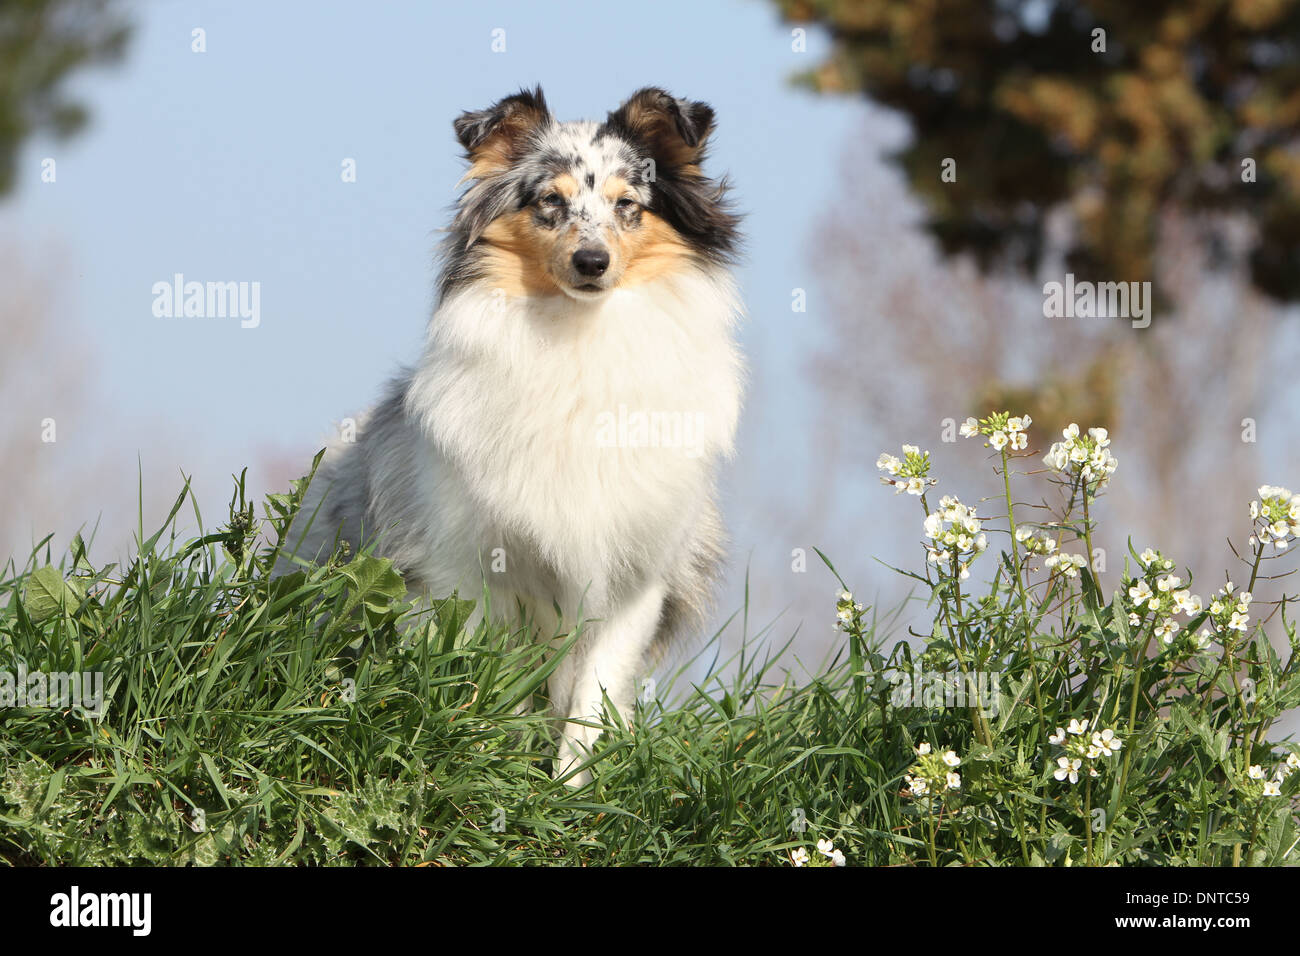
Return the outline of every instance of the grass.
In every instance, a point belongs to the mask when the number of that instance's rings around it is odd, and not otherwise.
[[[1131,631],[1123,588],[1106,604],[1088,570],[1031,581],[1028,551],[1013,546],[999,559],[987,594],[963,593],[959,574],[912,574],[929,589],[935,619],[922,653],[903,643],[886,650],[869,611],[841,597],[845,655],[811,681],[791,679],[778,654],[720,659],[716,636],[694,662],[638,704],[629,729],[613,720],[594,758],[594,783],[578,789],[552,779],[553,723],[522,705],[541,695],[554,659],[509,627],[464,628],[471,603],[452,596],[422,611],[407,603],[402,579],[386,560],[365,553],[275,579],[269,574],[302,491],[267,498],[265,523],[255,521],[240,481],[225,526],[188,542],[176,537],[176,516],[191,498],[182,492],[162,530],[145,539],[127,566],[91,567],[79,539],[58,568],[34,558],[0,580],[0,672],[102,673],[103,711],[33,704],[0,708],[0,859],[15,865],[790,865],[794,853],[812,865],[831,865],[814,844],[829,839],[851,865],[1282,864],[1296,860],[1296,775],[1277,770],[1281,795],[1266,796],[1248,770],[1286,757],[1265,735],[1273,717],[1300,701],[1300,686],[1259,633],[1214,658],[1175,646],[1150,656],[1152,618]],[[899,691],[917,673],[995,673],[995,696],[976,707]],[[1059,759],[1087,735],[1051,742],[1055,727],[1084,719],[1117,731],[1123,747],[1111,756],[1082,757],[1079,782],[1056,779]]]
[[[386,561],[366,555],[272,580],[275,548],[254,550],[253,528],[242,500],[224,530],[183,543],[159,533],[145,539],[129,567],[90,569],[76,545],[61,571],[30,566],[2,583],[8,599],[0,616],[0,668],[46,673],[102,671],[105,703],[99,718],[70,708],[0,708],[0,856],[12,864],[84,865],[185,864],[751,864],[780,862],[786,849],[804,843],[787,827],[796,806],[812,821],[841,815],[841,779],[883,776],[840,700],[848,678],[843,667],[809,686],[777,688],[773,660],[714,661],[707,677],[670,710],[657,701],[639,705],[633,732],[611,729],[592,788],[576,789],[551,780],[552,726],[543,717],[515,711],[543,686],[550,666],[538,648],[501,627],[462,632],[469,603],[449,598],[424,615],[404,603],[401,579]],[[295,501],[275,496],[269,507],[282,520]],[[661,686],[664,697],[679,693],[675,681]],[[182,494],[166,526],[189,498]]]

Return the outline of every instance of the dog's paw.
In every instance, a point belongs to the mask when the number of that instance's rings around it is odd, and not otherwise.
[[[573,771],[589,758],[595,734],[587,733],[587,729],[579,726],[574,728],[576,732],[573,736],[566,734],[559,745],[553,766],[552,779],[561,780],[567,785],[573,787],[581,787],[591,782],[591,773],[589,767]]]

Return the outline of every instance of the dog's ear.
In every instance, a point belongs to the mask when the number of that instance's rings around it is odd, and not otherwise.
[[[613,132],[644,145],[659,165],[670,169],[698,164],[702,160],[706,141],[714,128],[714,111],[707,103],[675,98],[662,89],[647,87],[636,92],[607,118],[606,125]]]
[[[463,113],[454,123],[455,132],[472,164],[465,178],[481,178],[508,167],[522,155],[535,133],[553,121],[539,85],[532,91],[525,90],[501,100],[485,110]]]

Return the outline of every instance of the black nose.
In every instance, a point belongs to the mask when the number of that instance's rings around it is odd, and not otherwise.
[[[604,274],[610,263],[609,253],[600,249],[580,249],[574,253],[572,260],[574,267],[581,275],[592,278],[596,278]]]

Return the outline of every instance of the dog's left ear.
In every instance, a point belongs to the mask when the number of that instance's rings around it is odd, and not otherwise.
[[[702,159],[707,139],[714,129],[714,111],[707,103],[676,98],[660,88],[647,87],[635,93],[607,118],[606,125],[612,131],[627,138],[644,144],[660,166],[668,169],[697,165]]]

